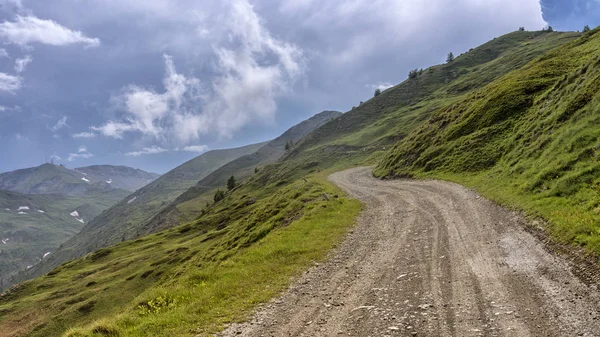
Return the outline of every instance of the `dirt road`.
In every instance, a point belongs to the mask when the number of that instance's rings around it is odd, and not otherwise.
[[[353,231],[326,261],[308,270],[279,298],[259,308],[249,323],[231,325],[223,336],[500,336],[600,336],[600,295],[595,286],[587,286],[571,274],[569,263],[545,251],[543,244],[522,229],[522,220],[514,213],[497,206],[467,189],[455,184],[437,181],[382,181],[372,178],[369,168],[357,168],[333,174],[329,179],[367,205]]]

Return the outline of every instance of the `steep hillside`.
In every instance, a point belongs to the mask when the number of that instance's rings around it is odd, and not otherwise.
[[[194,186],[180,196],[158,216],[144,226],[142,234],[147,234],[169,227],[182,221],[189,220],[199,215],[206,202],[212,201],[214,190],[218,188],[224,189],[225,184],[229,177],[234,176],[239,182],[253,175],[261,167],[276,162],[286,151],[286,143],[295,144],[305,136],[322,125],[342,115],[342,113],[334,111],[323,111],[285,131],[282,135],[264,145],[254,153],[243,156],[224,165],[201,180]]]
[[[116,204],[108,209],[83,227],[79,233],[62,245],[60,249],[42,263],[31,269],[29,273],[43,274],[63,262],[83,255],[99,248],[103,247],[136,237],[141,225],[147,221],[187,189],[195,184],[199,180],[222,165],[236,158],[255,151],[265,144],[259,143],[238,148],[209,151],[175,168],[134,193],[124,197]]]
[[[79,195],[119,189],[133,191],[145,185],[158,175],[122,166],[94,166],[75,169],[69,169],[61,165],[56,165],[47,163],[36,167],[17,170],[0,174],[0,189],[25,194],[46,194]]]
[[[434,112],[429,120],[393,148],[378,167],[376,173],[381,176],[403,176],[412,175],[442,177],[475,187],[502,203],[523,209],[550,221],[546,228],[564,243],[576,243],[600,254],[600,163],[600,54],[600,34],[595,29],[579,39],[549,53],[520,69],[505,76],[455,103]]]
[[[9,284],[9,280],[17,274],[36,264],[43,258],[47,258],[62,243],[74,235],[89,221],[122,198],[127,194],[124,190],[113,190],[87,194],[83,196],[43,195],[25,195],[13,192],[0,190],[0,289]]]
[[[292,276],[323,257],[347,230],[360,209],[358,202],[347,198],[319,176],[293,182],[259,181],[240,187],[220,202],[211,206],[202,218],[172,229],[102,249],[74,261],[63,264],[42,277],[17,285],[0,297],[0,336],[126,336],[194,336],[200,333],[213,332],[223,323],[241,317],[256,304],[267,300],[285,287]]]
[[[146,172],[142,170],[124,166],[102,165],[96,165],[92,166],[82,167],[74,169],[78,172],[85,174],[85,177],[92,182],[103,182],[111,185],[115,188],[118,188],[133,192],[141,188],[154,180],[160,176],[159,174]]]
[[[459,56],[452,62],[427,68],[414,79],[408,79],[396,86],[384,91],[378,96],[358,105],[333,122],[326,124],[311,134],[293,148],[287,156],[288,162],[294,165],[303,165],[310,162],[322,168],[363,162],[368,157],[367,163],[375,163],[380,154],[403,138],[429,118],[434,111],[460,99],[511,71],[520,68],[535,58],[550,50],[577,38],[581,34],[575,33],[545,32],[526,32],[518,31],[494,39]]]
[[[570,42],[581,35],[573,33],[516,32],[496,39],[459,57],[453,62],[424,70],[417,78],[408,80],[318,128],[301,140],[276,163],[264,167],[221,200],[208,206],[196,204],[197,211],[203,208],[196,218],[177,227],[97,251],[77,260],[63,264],[42,277],[18,285],[0,297],[0,336],[99,336],[103,335],[146,336],[150,335],[187,336],[207,335],[215,332],[225,323],[245,318],[251,309],[285,288],[291,278],[320,258],[341,239],[359,209],[357,202],[347,199],[345,194],[325,181],[326,172],[361,162],[373,162],[394,144],[421,126],[426,130],[429,120],[439,112],[485,92],[478,90],[487,85],[493,87],[537,57],[555,57],[557,52],[544,53],[567,42],[574,49],[587,44],[586,38]]]

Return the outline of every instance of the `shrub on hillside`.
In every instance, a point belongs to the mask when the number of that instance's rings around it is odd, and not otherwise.
[[[224,199],[225,197],[225,192],[219,189],[219,190],[216,191],[214,195],[214,201],[215,203],[220,201]]]

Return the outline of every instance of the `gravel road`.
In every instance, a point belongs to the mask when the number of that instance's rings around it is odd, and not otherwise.
[[[370,168],[356,168],[333,174],[329,179],[366,205],[354,228],[343,243],[332,252],[327,260],[311,268],[298,278],[282,296],[260,307],[248,323],[229,325],[222,336],[591,336],[600,336],[600,294],[596,285],[585,285],[572,274],[569,262],[547,251],[542,243],[523,229],[523,219],[517,214],[502,208],[459,185],[442,181],[378,180],[371,177]]]

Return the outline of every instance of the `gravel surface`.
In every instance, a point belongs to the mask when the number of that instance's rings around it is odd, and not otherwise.
[[[544,244],[523,229],[523,219],[517,214],[500,207],[460,185],[441,181],[379,180],[372,178],[369,168],[357,168],[333,174],[329,179],[367,205],[354,228],[343,243],[331,253],[326,261],[311,268],[298,278],[282,296],[258,308],[250,322],[230,325],[221,336],[600,336],[600,295],[596,284],[586,285],[571,273],[569,262],[547,251]]]

